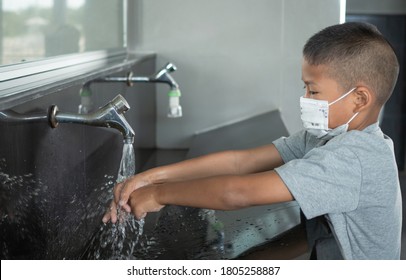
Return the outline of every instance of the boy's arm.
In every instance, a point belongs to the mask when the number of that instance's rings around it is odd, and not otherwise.
[[[124,182],[115,186],[114,191],[114,198],[109,209],[105,214],[103,218],[104,223],[110,220],[114,223],[117,219],[116,210],[118,204],[127,211],[131,211],[127,202],[131,193],[137,189],[149,185],[185,181],[222,175],[240,175],[266,171],[271,170],[283,164],[283,161],[274,145],[268,145],[251,149],[219,152],[187,160],[177,163],[151,169],[131,177]]]
[[[222,175],[239,175],[248,174],[272,170],[277,167],[282,165],[283,161],[274,145],[270,144],[265,146],[251,149],[219,152],[187,160],[177,163],[151,169],[132,177],[116,188],[115,193],[116,202],[121,201],[121,205],[125,205],[132,191],[142,186],[153,184],[184,181]]]
[[[229,175],[198,179],[194,180],[168,183],[157,185],[152,185],[137,189],[131,194],[129,202],[131,208],[131,212],[139,219],[144,217],[149,212],[159,211],[164,205],[175,205],[222,210],[231,210],[243,208],[251,206],[269,204],[294,200],[292,195],[277,173],[273,171],[245,175]]]

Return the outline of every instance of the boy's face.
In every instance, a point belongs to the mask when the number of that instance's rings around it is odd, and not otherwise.
[[[346,93],[336,81],[327,75],[329,68],[325,65],[317,65],[317,66],[308,64],[306,60],[303,58],[302,67],[302,79],[305,84],[306,91],[304,97],[319,100],[325,100],[329,103],[333,102]],[[350,95],[329,106],[329,128],[334,128],[348,122],[355,113],[354,111],[355,107],[351,93]]]

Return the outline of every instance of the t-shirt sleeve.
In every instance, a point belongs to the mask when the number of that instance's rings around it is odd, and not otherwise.
[[[272,142],[278,151],[282,158],[285,163],[286,163],[294,159],[301,158],[304,156],[306,147],[305,144],[305,140],[306,134],[305,130],[302,130],[288,137],[282,137]]]
[[[358,157],[350,149],[341,147],[337,145],[325,145],[325,146],[313,149],[309,152],[301,159],[292,160],[285,164],[275,170],[284,182],[308,219],[329,213],[337,213],[348,212],[356,209],[358,204],[362,177],[361,166]]]

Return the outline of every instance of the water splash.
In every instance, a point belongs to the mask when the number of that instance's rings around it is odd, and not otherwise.
[[[41,214],[48,201],[40,199],[48,188],[40,181],[35,179],[33,174],[15,175],[10,175],[4,172],[6,165],[6,159],[0,159],[0,256],[3,260],[9,258],[10,252],[16,251],[19,244],[26,245],[23,250],[18,251],[28,255],[34,251],[33,247],[40,243],[39,247],[43,246],[42,238],[45,234],[42,230],[43,221],[34,214]],[[33,236],[32,232],[38,233]],[[29,247],[32,243],[34,246]]]
[[[101,226],[97,237],[94,238],[93,242],[98,242],[99,246],[93,254],[92,258],[97,259],[135,259],[134,253],[136,246],[140,243],[140,238],[143,233],[143,229],[145,221],[143,219],[139,221],[135,219],[133,215],[124,211],[119,206],[117,209],[118,220],[116,224],[106,224]],[[135,153],[132,144],[125,143],[123,147],[123,152],[117,179],[117,183],[121,182],[135,174]]]

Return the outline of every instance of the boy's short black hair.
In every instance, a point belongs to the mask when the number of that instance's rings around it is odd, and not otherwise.
[[[327,74],[334,79],[345,89],[349,89],[357,85],[357,83],[363,83],[375,93],[378,105],[383,105],[391,95],[397,80],[399,69],[399,63],[392,47],[390,44],[374,25],[365,23],[353,22],[349,22],[328,27],[315,34],[308,40],[303,49],[303,56],[307,63],[311,65],[326,65],[329,69]]]

